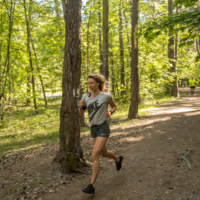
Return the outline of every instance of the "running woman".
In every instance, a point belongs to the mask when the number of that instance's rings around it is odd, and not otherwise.
[[[192,77],[189,81],[190,88],[191,92],[191,95],[194,95],[194,92],[196,84],[196,80]]]
[[[93,167],[92,168],[92,178],[90,184],[85,188],[82,191],[89,194],[95,194],[95,183],[99,174],[100,162],[99,160],[100,156],[106,157],[114,160],[116,164],[116,169],[119,170],[121,169],[122,165],[123,156],[116,156],[112,151],[108,151],[106,147],[106,143],[108,140],[110,133],[109,123],[109,119],[116,110],[116,106],[111,95],[104,92],[106,84],[106,80],[104,76],[96,73],[93,73],[88,76],[88,86],[92,93],[85,93],[80,103],[79,112],[80,115],[84,114],[85,109],[88,108],[89,121],[89,125],[94,143],[94,146],[92,154]],[[108,105],[110,105],[112,109],[108,112]]]

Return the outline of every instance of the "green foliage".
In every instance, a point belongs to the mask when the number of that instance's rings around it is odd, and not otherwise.
[[[62,91],[62,73],[65,39],[65,27],[61,2],[56,0],[38,1],[33,1],[27,0],[26,4],[31,33],[31,51],[34,69],[32,73],[30,69],[30,60],[27,48],[27,30],[25,16],[24,1],[0,0],[0,96],[4,91],[4,99],[1,99],[0,106],[5,104],[6,109],[4,119],[0,121],[1,138],[0,147],[2,152],[16,151],[21,149],[39,145],[49,142],[56,142],[58,137],[59,121],[59,113],[60,101],[53,105],[55,102],[48,99],[49,106],[43,107],[42,91],[39,76],[41,75],[47,95],[53,93]],[[174,9],[177,5],[180,9],[178,13],[168,17],[167,4],[167,0],[155,0],[153,1],[141,1],[139,7],[139,30],[138,34],[139,52],[140,99],[145,108],[147,101],[149,106],[156,106],[160,95],[165,95],[169,90],[171,82],[174,76],[177,75],[178,79],[187,79],[192,76],[199,80],[200,68],[199,62],[200,57],[194,48],[194,40],[199,40],[200,15],[196,0],[184,1],[176,0],[174,4]],[[121,82],[120,55],[119,32],[119,0],[109,0],[109,77],[110,91],[118,103],[119,109],[113,118],[127,117],[129,104],[131,96],[131,70],[130,66],[131,36],[132,29],[131,24],[131,5],[129,0],[123,0],[122,8],[124,56],[125,72],[125,86]],[[84,92],[88,91],[87,82],[87,75],[93,72],[100,72],[100,50],[99,31],[101,31],[101,45],[103,48],[102,20],[103,22],[102,9],[102,2],[91,0],[87,0],[86,4],[82,9],[82,23],[81,48],[82,56],[81,83]],[[173,29],[172,35],[178,32],[178,38],[177,74],[170,73],[170,64],[168,58],[168,29]],[[35,116],[35,113],[32,108],[34,97],[39,105],[39,115]],[[32,94],[31,79],[33,73],[36,81],[36,92]],[[82,134],[89,130],[87,127],[82,129]],[[31,101],[30,106],[26,106],[27,101]],[[99,11],[101,18],[101,23],[99,23]],[[145,110],[141,115],[147,115]]]
[[[183,47],[187,45],[193,45],[194,43],[194,39],[199,39],[200,34],[198,30],[199,30],[200,22],[200,16],[199,7],[191,7],[198,1],[188,1],[180,2],[179,0],[175,2],[175,6],[179,5],[179,7],[183,5],[190,8],[184,9],[180,11],[169,16],[168,15],[159,17],[153,20],[150,20],[146,22],[138,29],[137,37],[141,37],[143,36],[146,38],[147,42],[151,42],[152,40],[156,38],[163,33],[167,33],[169,29],[170,30],[172,34],[177,33],[181,34],[181,36],[179,42],[179,47]],[[198,62],[200,54],[195,59],[197,63]]]
[[[2,124],[0,128],[0,157],[8,153],[14,153],[31,149],[39,147],[46,144],[53,144],[58,142],[59,118],[61,99],[57,100],[49,100],[49,104],[46,108],[42,103],[39,106],[39,115],[35,115],[35,113],[31,106],[25,107],[21,105],[17,107],[12,107],[8,105],[5,110],[5,119]],[[168,96],[160,95],[151,100],[140,103],[139,108],[139,113],[141,117],[146,116],[151,114],[151,108],[158,107],[162,103],[166,103],[176,99]],[[123,119],[127,118],[129,106],[129,102],[123,103],[117,101],[117,110],[112,117],[113,121],[117,120],[120,121]],[[88,135],[90,132],[88,126],[81,128],[81,136]],[[121,127],[125,125],[124,123],[121,123]],[[88,120],[87,115],[85,115],[87,122]],[[69,156],[69,160],[65,160],[71,162]],[[112,122],[111,127],[112,129]]]
[[[191,7],[195,5],[198,1],[199,0],[183,0],[185,1],[181,0],[175,0],[174,3],[174,7],[178,7],[177,6],[180,8],[183,6],[187,8],[187,7]]]

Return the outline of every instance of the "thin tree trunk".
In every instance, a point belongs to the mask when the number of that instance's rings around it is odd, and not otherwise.
[[[177,64],[178,60],[178,56],[177,58],[178,54],[178,33],[177,31],[175,38],[175,71],[176,69]],[[175,85],[177,93],[178,94],[176,94],[178,98],[179,96],[178,85],[177,74],[175,77],[175,84],[177,85]],[[176,9],[176,13],[178,13],[178,6]]]
[[[89,75],[90,71],[89,72],[90,66],[90,56],[89,52],[90,46],[89,40],[90,28],[91,15],[92,3],[90,6],[89,21],[88,19],[87,30],[87,77]]]
[[[198,46],[199,44],[198,43],[198,39],[196,37],[195,41],[195,45],[196,49],[195,49],[197,53],[197,56],[199,54],[199,50]],[[197,31],[195,29],[195,33],[197,36]]]
[[[8,15],[9,21],[9,28],[8,35],[7,50],[7,54],[5,63],[3,72],[0,71],[0,101],[4,96],[5,90],[7,83],[7,77],[9,80],[9,100],[10,98],[11,89],[10,74],[10,54],[11,42],[11,38],[13,25],[14,19],[15,3],[16,2],[11,1],[10,4],[9,16]]]
[[[103,61],[102,48],[102,41],[101,36],[102,38],[102,33],[100,32],[102,32],[101,17],[101,10],[100,12],[101,6],[101,0],[99,0],[98,5],[99,3],[99,9],[98,13],[99,21],[99,47],[100,61],[100,71],[102,75],[103,71],[102,66]]]
[[[152,15],[154,21],[155,17],[155,1],[153,0],[153,17]]]
[[[39,66],[37,60],[37,56],[36,51],[32,40],[31,38],[32,48],[34,52],[36,63],[37,69],[39,76],[39,78],[40,80],[43,93],[44,100],[45,104],[46,107],[47,105],[47,103],[46,94],[43,82],[42,77],[41,75]]]
[[[28,97],[26,101],[26,104],[27,106],[30,105],[31,101],[30,99],[31,93],[31,78],[28,74],[27,79],[27,91]]]
[[[62,0],[64,14],[65,24],[65,51],[63,68],[63,72],[62,91],[63,91],[62,98],[62,103],[60,113],[60,119],[59,142],[60,146],[58,154],[54,160],[61,163],[61,169],[64,174],[71,171],[77,171],[81,158],[83,158],[83,152],[80,145],[80,134],[79,117],[76,94],[80,93],[81,62],[81,4],[82,4],[81,0],[67,0],[67,4],[66,1]]]
[[[35,89],[35,85],[34,72],[32,61],[32,55],[30,45],[31,40],[30,35],[30,29],[29,22],[27,14],[26,4],[26,0],[24,0],[25,17],[26,18],[27,34],[27,48],[29,56],[30,68],[32,73],[31,77],[32,89],[34,104],[34,106],[36,114],[38,114],[36,99],[35,95],[36,95]]]
[[[137,118],[139,117],[138,114],[139,96],[139,78],[138,59],[138,40],[135,36],[136,31],[137,33],[138,25],[138,11],[139,5],[138,7],[139,1],[140,0],[133,0],[132,3],[132,18],[131,16],[132,22],[132,35],[131,42],[132,40],[132,45],[131,68],[131,84],[132,82],[131,89],[131,102],[129,110],[128,118],[131,119]]]
[[[115,97],[115,84],[114,69],[114,60],[113,56],[112,43],[110,46],[111,51],[110,52],[111,66],[111,73],[112,87],[112,93]]]
[[[122,97],[125,93],[125,79],[124,64],[124,53],[123,38],[123,33],[122,18],[122,0],[120,0],[119,11],[119,35],[120,51],[120,60],[121,76],[121,95]]]
[[[11,65],[10,67],[10,53],[11,37],[13,24],[14,18],[15,2],[14,4],[11,0],[10,10],[9,19],[9,30],[8,41],[7,56],[7,74],[9,81],[8,80],[9,96],[9,102],[11,99],[11,84],[10,69]]]
[[[105,77],[107,81],[109,79],[109,75],[108,58],[108,37],[109,33],[108,20],[108,15],[109,9],[108,4],[108,0],[103,0],[103,62],[102,73]]]
[[[174,74],[176,73],[176,67],[174,55],[174,37],[172,33],[171,34],[172,30],[173,29],[169,29],[169,33],[168,50],[168,56],[171,67],[171,73],[175,73],[173,74],[174,76],[174,80],[173,80],[171,88],[171,96],[178,97],[178,91],[177,76],[175,75]],[[168,15],[172,15],[173,14],[172,1],[173,0],[168,0]]]
[[[127,37],[128,48],[130,56],[131,58],[131,53],[130,42],[128,30],[128,25],[127,27],[128,22],[127,21],[125,12],[123,12],[124,16],[125,24],[126,29]]]
[[[199,40],[199,50],[200,48],[200,36],[198,36]]]

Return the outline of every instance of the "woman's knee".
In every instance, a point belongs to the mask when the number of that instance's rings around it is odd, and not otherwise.
[[[92,160],[94,161],[99,160],[100,154],[99,152],[93,151],[92,156]]]

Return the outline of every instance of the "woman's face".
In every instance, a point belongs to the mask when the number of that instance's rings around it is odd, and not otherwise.
[[[88,86],[91,91],[94,91],[98,90],[98,84],[95,79],[91,78],[88,78]]]

